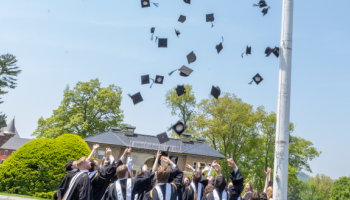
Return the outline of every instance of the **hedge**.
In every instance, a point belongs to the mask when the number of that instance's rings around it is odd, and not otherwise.
[[[65,134],[55,139],[35,139],[27,143],[17,150],[0,166],[0,191],[11,193],[21,194],[44,197],[45,198],[55,191],[66,174],[64,167],[69,160],[76,160],[83,156],[88,156],[90,152],[88,145],[79,136],[72,134]]]

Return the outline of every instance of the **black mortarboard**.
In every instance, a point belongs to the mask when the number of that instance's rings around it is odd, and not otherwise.
[[[178,121],[168,130],[172,130],[171,129],[176,133],[179,135],[181,135],[187,128],[187,127],[183,122],[179,120],[180,121]]]
[[[160,134],[158,134],[157,137],[159,141],[160,144],[164,143],[168,141],[169,141],[169,139],[166,132]]]
[[[177,37],[181,34],[180,31],[175,29],[175,34],[176,32]]]
[[[279,55],[279,47],[275,47],[273,50],[273,53],[278,59]]]
[[[186,21],[186,16],[180,15],[180,16],[178,20],[178,21],[182,23]]]
[[[268,46],[265,50],[266,57],[270,56],[270,55],[273,51],[274,50],[269,47]]]
[[[66,164],[64,168],[66,172],[67,171],[71,171],[72,170],[72,166],[74,161],[72,160],[70,161]]]
[[[139,103],[143,101],[143,99],[141,95],[140,92],[137,93],[131,96],[129,93],[128,95],[133,101],[133,102],[135,106],[138,102]]]
[[[259,74],[258,72],[253,78],[253,81],[258,85],[262,80],[263,82],[263,79]]]
[[[246,51],[246,55],[251,54],[251,47],[247,46]]]
[[[148,0],[141,0],[141,4],[142,8],[149,7],[150,7],[150,1]]]
[[[267,5],[266,1],[264,0],[260,0],[258,4],[253,4],[253,6],[259,6],[259,8],[266,7]]]
[[[214,21],[214,14],[207,14],[206,17],[206,22],[211,22],[212,24],[212,28],[214,26],[212,22]]]
[[[173,163],[177,165],[178,159],[178,157],[176,156],[169,156],[169,158]]]
[[[178,85],[176,89],[177,95],[180,96],[186,93],[186,89],[185,89],[184,85]]]
[[[193,71],[193,70],[183,65],[179,70],[180,72],[180,76],[182,76],[186,77],[190,75]]]
[[[191,53],[187,55],[188,64],[189,64],[196,61],[196,56],[193,51]]]
[[[269,7],[270,8],[270,6],[268,7],[263,9],[262,11],[263,15],[263,16],[267,14],[268,12]]]
[[[223,46],[221,42],[219,45],[216,45],[217,52],[220,53],[220,52],[223,48]]]
[[[220,96],[221,92],[220,88],[218,86],[216,87],[212,86],[211,95],[215,97],[217,100],[219,96]]]
[[[185,3],[190,4],[191,2],[191,0],[184,0]]]
[[[163,84],[164,76],[162,76],[156,75],[155,82],[157,84]]]
[[[167,38],[159,38],[158,43],[158,47],[163,47],[167,48]]]
[[[149,84],[150,83],[149,79],[150,81],[149,75],[145,75],[141,76],[141,82],[142,86],[144,84]]]
[[[155,31],[155,27],[152,27],[151,30],[151,35],[152,33],[151,40],[153,40],[153,36]]]

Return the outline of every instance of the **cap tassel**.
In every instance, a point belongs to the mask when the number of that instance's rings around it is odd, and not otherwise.
[[[244,54],[244,53],[244,51],[241,55],[242,59]]]
[[[224,42],[224,39],[222,35],[222,42]]]
[[[154,81],[153,82],[150,86],[151,89],[152,87],[152,86],[154,83],[155,82],[154,79],[150,78],[150,80]]]
[[[157,41],[158,37],[156,36],[155,42],[157,45]]]
[[[257,3],[259,4],[253,4],[253,7],[259,6],[261,4]]]
[[[131,95],[129,93],[128,96],[132,99],[133,99]]]
[[[213,22],[210,23],[212,24],[211,29],[214,25],[213,24]]]
[[[155,3],[151,2],[157,7],[158,7],[159,3]]]
[[[171,71],[169,74],[170,77],[174,72],[178,70],[178,69]]]
[[[152,33],[151,39],[153,42],[153,37],[154,33]]]
[[[247,84],[252,84],[253,83],[253,79],[252,81]]]

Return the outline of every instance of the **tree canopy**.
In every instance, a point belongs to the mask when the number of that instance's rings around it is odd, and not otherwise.
[[[16,84],[17,79],[15,79],[16,76],[21,73],[21,71],[17,65],[17,61],[15,56],[10,54],[6,54],[4,55],[0,55],[0,95],[3,95],[8,93],[8,91],[5,91],[4,88],[8,88],[13,89],[17,87],[17,82]],[[0,104],[4,102],[3,101],[0,101]]]
[[[38,127],[32,135],[38,138],[55,138],[66,133],[72,133],[80,136],[83,138],[106,131],[112,126],[121,127],[125,126],[122,123],[124,117],[123,112],[120,108],[122,98],[121,94],[122,92],[120,88],[114,85],[110,85],[107,87],[101,87],[101,84],[97,78],[88,82],[78,82],[75,87],[71,90],[68,85],[64,91],[64,97],[58,109],[54,110],[52,116],[46,119],[42,117],[38,120]]]
[[[339,200],[350,199],[350,177],[342,177],[335,181],[334,182],[331,192],[330,199],[328,200]]]

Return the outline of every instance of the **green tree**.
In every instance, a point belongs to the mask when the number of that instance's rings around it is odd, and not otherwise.
[[[308,184],[310,188],[311,192],[314,195],[314,199],[319,200],[327,200],[330,198],[332,186],[333,186],[333,181],[330,177],[323,174],[319,175],[318,173],[315,177],[312,177],[308,178]]]
[[[72,134],[66,134],[54,139],[47,138],[41,139],[35,139],[27,143],[20,148],[6,160],[0,167],[0,191],[4,192],[31,195],[38,195],[38,193],[44,193],[51,192],[57,189],[58,186],[66,174],[64,167],[69,160],[76,160],[83,156],[88,156],[90,152],[88,145],[79,136]]]
[[[331,192],[330,199],[331,200],[341,200],[350,199],[350,177],[342,177],[335,181],[334,182]]]
[[[188,127],[185,133],[190,133],[192,129],[191,128],[191,123],[190,123],[193,119],[195,115],[196,98],[195,98],[193,90],[191,85],[184,85],[186,90],[186,93],[180,96],[178,96],[176,91],[176,87],[166,92],[166,96],[165,103],[167,107],[171,109],[171,113],[173,116],[177,115],[182,122]],[[175,133],[171,133],[172,138],[173,137],[177,137],[179,136]]]
[[[103,88],[97,78],[88,82],[78,82],[72,90],[71,90],[68,85],[64,91],[64,98],[59,107],[53,111],[53,115],[45,120],[42,116],[38,121],[38,127],[32,135],[38,138],[55,138],[66,133],[72,133],[80,136],[83,138],[106,131],[112,126],[123,127],[122,121],[124,116],[120,106],[122,97],[121,96],[122,92],[120,88],[114,85]]]
[[[6,114],[2,114],[2,112],[0,112],[0,128],[4,125],[6,124],[6,120],[7,118]]]
[[[8,93],[9,92],[2,89],[4,88],[8,88],[13,89],[17,87],[17,82],[16,84],[17,79],[13,78],[15,77],[23,70],[19,70],[19,68],[16,63],[17,63],[16,57],[14,55],[8,54],[4,54],[6,55],[0,55],[0,95],[3,95]],[[3,101],[0,101],[0,104],[4,102]]]

